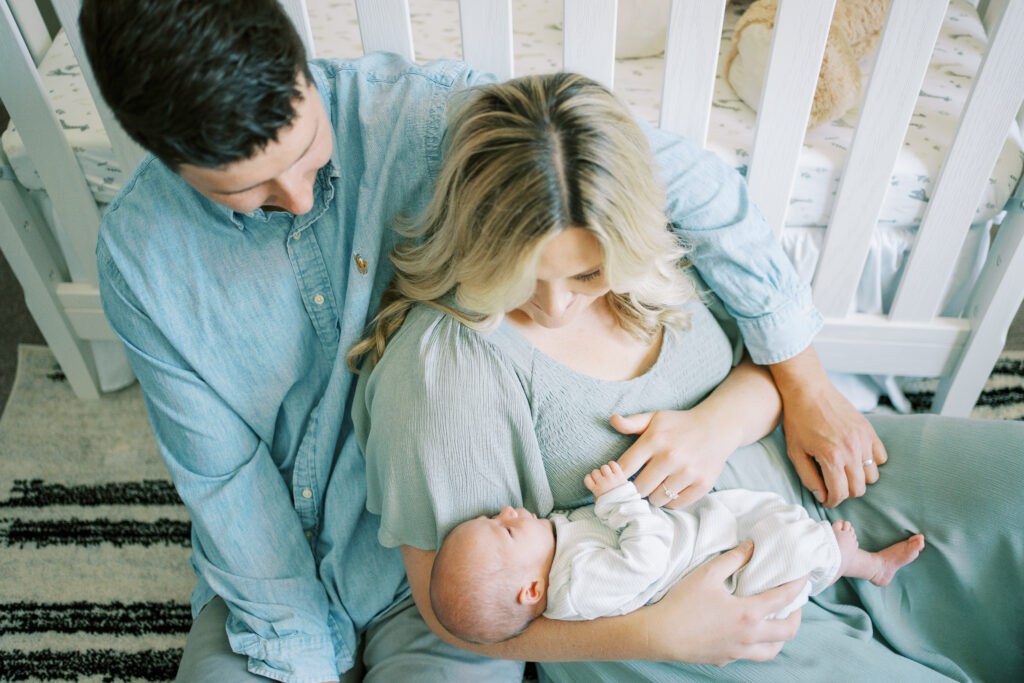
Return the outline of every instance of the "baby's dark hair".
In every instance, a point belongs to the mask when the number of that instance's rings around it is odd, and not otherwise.
[[[443,542],[434,559],[430,583],[430,600],[435,616],[446,630],[465,641],[481,644],[491,644],[510,639],[522,633],[543,610],[543,604],[523,605],[517,601],[519,571],[506,565],[498,554],[475,552],[461,525],[453,530]]]
[[[85,50],[103,97],[126,132],[142,146],[175,170],[183,163],[213,168],[252,157],[294,121],[296,104],[301,98],[299,75],[312,82],[304,47],[290,20],[276,0],[84,0],[79,18]]]

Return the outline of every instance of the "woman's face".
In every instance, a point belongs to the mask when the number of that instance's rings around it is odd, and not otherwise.
[[[583,228],[569,227],[548,242],[541,252],[536,269],[536,283],[533,295],[529,301],[516,310],[530,318],[536,324],[546,328],[560,328],[574,321],[578,315],[610,290],[603,271],[603,258],[599,242],[593,234]]]

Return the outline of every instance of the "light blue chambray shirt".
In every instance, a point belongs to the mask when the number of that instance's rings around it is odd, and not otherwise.
[[[146,157],[104,215],[97,252],[102,300],[110,323],[124,342],[141,385],[158,445],[192,518],[193,566],[199,580],[191,599],[195,614],[217,593],[230,605],[228,631],[232,649],[248,656],[250,671],[292,682],[329,680],[351,667],[359,634],[373,618],[409,593],[399,552],[377,544],[378,518],[365,510],[366,476],[349,415],[354,376],[345,367],[344,354],[362,333],[391,275],[386,255],[393,241],[392,223],[397,213],[416,214],[428,200],[442,154],[447,102],[453,90],[489,79],[452,60],[417,67],[394,55],[376,54],[356,61],[311,61],[314,80],[334,130],[333,157],[317,174],[314,208],[304,216],[258,211],[243,216],[203,197],[156,159]],[[703,275],[736,316],[752,355],[759,362],[778,362],[806,348],[822,322],[764,220],[750,204],[742,178],[715,157],[674,136],[646,126],[668,186],[671,215]]]

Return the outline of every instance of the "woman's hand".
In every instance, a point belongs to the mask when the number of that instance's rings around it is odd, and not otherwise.
[[[783,399],[783,424],[786,437],[788,455],[803,485],[826,507],[834,507],[849,497],[859,497],[865,493],[867,484],[875,483],[879,477],[878,466],[887,462],[887,453],[869,421],[833,386],[811,346],[803,352],[785,362],[770,366]]]
[[[729,456],[733,451],[770,433],[778,421],[781,403],[775,384],[767,369],[755,364],[746,356],[701,403],[686,411],[663,410],[624,417],[612,415],[611,424],[620,433],[642,435],[617,461],[628,477],[640,471],[634,482],[640,494],[647,497],[652,504],[675,509],[686,506],[711,490]]]
[[[763,661],[771,660],[797,632],[801,617],[801,610],[795,610],[784,619],[765,619],[767,615],[777,612],[797,598],[806,583],[806,577],[788,583],[757,595],[737,598],[724,588],[724,581],[747,563],[753,552],[753,544],[748,541],[705,563],[679,581],[661,601],[639,611],[648,613],[645,622],[650,643],[655,652],[655,659],[722,666],[740,659]]]
[[[696,409],[688,411],[663,410],[624,417],[614,414],[611,419],[611,426],[622,434],[640,434],[639,438],[617,461],[627,478],[640,471],[634,482],[640,495],[648,498],[651,504],[671,508],[684,507],[709,492],[720,474],[729,455],[739,446],[734,431],[716,421],[713,416]]]

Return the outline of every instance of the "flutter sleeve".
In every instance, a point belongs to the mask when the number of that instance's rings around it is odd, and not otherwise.
[[[442,312],[425,306],[413,310],[398,333],[390,340],[384,355],[372,371],[361,375],[356,394],[352,420],[367,463],[368,510],[381,516],[379,539],[384,546],[408,545],[425,550],[436,550],[447,533],[465,519],[497,513],[504,505],[523,506],[542,515],[551,509],[551,499],[539,453],[527,390],[513,368],[485,338]]]

